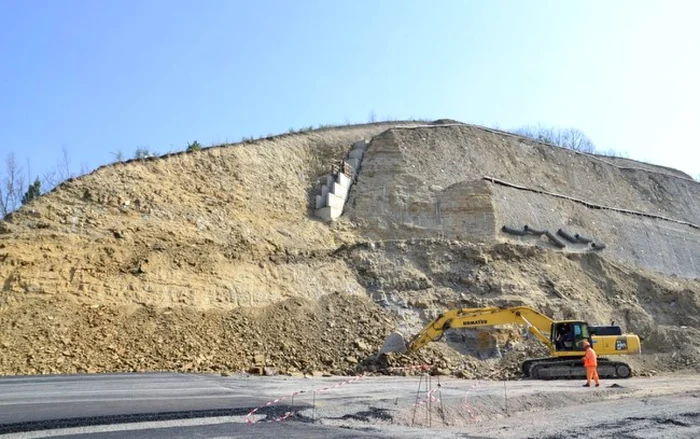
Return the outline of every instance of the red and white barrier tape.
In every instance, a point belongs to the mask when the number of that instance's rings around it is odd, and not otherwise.
[[[434,395],[439,389],[440,388],[436,388],[429,391],[424,399],[414,404],[415,407],[421,406],[429,402],[439,402],[440,400],[436,397]]]
[[[282,401],[288,398],[292,397],[292,398],[302,392],[293,392],[292,394],[280,397],[275,399],[268,402],[264,405],[256,408],[254,409],[246,415],[246,422],[249,424],[255,423],[250,419],[250,415],[251,416],[261,409]]]
[[[249,418],[259,410],[282,401],[288,398],[291,398],[302,393],[309,393],[302,391],[295,391],[289,395],[283,396],[270,401],[265,404],[250,411],[246,416],[246,424],[253,424],[257,422]],[[313,390],[310,392],[325,392],[342,386],[348,384],[356,382],[364,378],[367,374],[362,374],[345,381],[336,384],[331,386],[327,386],[319,389]],[[296,412],[286,412],[283,416],[273,419],[276,422],[281,422],[291,417]]]
[[[467,389],[464,400],[464,407],[467,411],[471,419],[475,422],[479,422],[481,421],[476,412],[469,402],[468,399],[469,393],[478,387],[479,383],[477,380],[472,386]]]
[[[363,374],[354,377],[349,380],[330,386],[314,390],[317,392],[322,392],[326,391],[343,386],[343,385],[355,382],[360,380],[367,376],[365,375],[367,374]]]
[[[284,416],[277,418],[274,419],[275,422],[281,422],[291,417],[296,412],[287,412]]]

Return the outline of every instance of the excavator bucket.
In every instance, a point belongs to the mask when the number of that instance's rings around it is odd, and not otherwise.
[[[400,353],[404,353],[408,350],[406,341],[403,335],[398,332],[394,332],[389,335],[385,340],[383,345],[379,352],[379,355],[394,352]]]

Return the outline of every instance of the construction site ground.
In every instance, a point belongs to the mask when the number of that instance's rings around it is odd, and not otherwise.
[[[8,391],[0,394],[0,403],[5,409],[0,415],[0,436],[6,432],[8,438],[71,437],[93,434],[97,437],[223,437],[314,437],[337,438],[362,437],[508,438],[554,439],[559,438],[697,438],[700,433],[700,377],[696,375],[670,375],[622,380],[604,380],[599,388],[583,388],[580,381],[481,381],[419,376],[405,377],[367,376],[345,377],[263,377],[240,374],[231,375],[169,374],[88,375],[17,379],[0,377],[0,387]],[[43,420],[44,430],[32,429]],[[29,406],[34,408],[17,415],[17,411]],[[45,421],[53,416],[55,422]]]
[[[321,424],[365,430],[372,428],[395,437],[412,436],[510,438],[530,438],[545,439],[586,437],[607,438],[696,438],[700,433],[700,375],[687,375],[603,381],[600,388],[582,388],[583,381],[538,381],[528,380],[507,382],[463,380],[446,377],[429,379],[435,400],[428,404],[426,378],[370,377],[328,392],[328,397],[317,395],[316,410],[305,409],[298,418],[316,417]],[[312,380],[305,386],[297,380],[275,389],[287,388],[290,392],[314,388]],[[418,432],[406,428],[411,426],[421,428]],[[306,403],[311,395],[306,392]]]

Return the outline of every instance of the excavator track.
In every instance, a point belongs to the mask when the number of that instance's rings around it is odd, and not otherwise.
[[[581,362],[581,358],[563,358],[552,357],[548,358],[543,358],[527,360],[522,364],[521,368],[524,375],[533,379],[541,379],[545,380],[556,379],[578,379],[586,377],[586,371]],[[615,361],[611,361],[605,358],[598,358],[598,373],[601,378],[614,379],[622,379],[631,377],[631,368],[627,363]]]

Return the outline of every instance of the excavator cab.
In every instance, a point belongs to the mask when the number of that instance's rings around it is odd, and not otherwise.
[[[551,342],[557,352],[571,352],[584,351],[583,342],[585,340],[591,341],[588,325],[586,322],[576,321],[564,321],[562,322],[556,322],[552,323],[553,329],[551,332]]]

